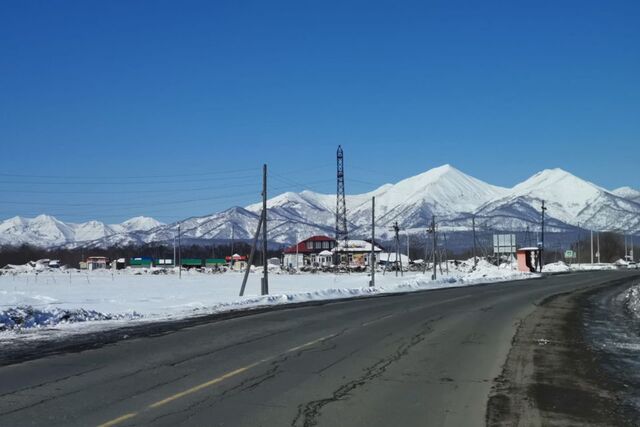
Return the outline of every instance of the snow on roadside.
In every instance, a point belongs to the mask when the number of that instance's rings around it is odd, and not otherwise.
[[[301,302],[324,300],[472,285],[491,282],[532,278],[538,275],[515,271],[511,265],[495,266],[481,259],[475,269],[471,261],[449,262],[449,275],[445,265],[435,281],[431,279],[431,271],[425,274],[413,272],[396,277],[395,272],[376,273],[376,287],[368,287],[370,277],[364,273],[342,274],[270,274],[270,296],[259,296],[260,271],[250,274],[245,297],[238,296],[242,275],[238,273],[209,274],[183,271],[182,280],[175,275],[139,274],[141,271],[125,270],[120,272],[96,271],[90,273],[75,271],[41,272],[37,275],[31,272],[0,276],[0,342],[20,338],[35,338],[55,333],[80,333],[98,329],[112,328],[134,323],[172,319],[244,309]]]
[[[625,306],[628,312],[634,317],[638,320],[640,320],[640,285],[636,285],[628,290],[624,296],[625,300]]]
[[[592,264],[588,263],[578,263],[568,264],[562,261],[557,261],[552,263],[548,263],[543,266],[543,272],[548,273],[556,273],[574,271],[583,271],[606,270],[612,270],[616,269],[616,265],[609,263]]]

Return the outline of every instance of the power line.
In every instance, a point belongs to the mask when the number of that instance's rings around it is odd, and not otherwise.
[[[225,175],[242,172],[256,171],[254,168],[242,168],[244,169],[222,170],[183,174],[168,174],[146,175],[141,175],[119,176],[118,179],[141,179],[164,178],[187,177],[200,176],[221,175]],[[113,178],[113,175],[100,176],[96,175],[45,175],[17,174],[0,172],[0,176],[30,178],[38,178],[71,179],[109,179]]]

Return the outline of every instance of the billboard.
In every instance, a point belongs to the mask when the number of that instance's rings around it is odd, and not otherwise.
[[[516,253],[516,234],[493,234],[493,246],[494,254]]]

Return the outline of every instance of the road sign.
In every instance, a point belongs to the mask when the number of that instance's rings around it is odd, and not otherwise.
[[[516,252],[516,234],[493,234],[493,248],[495,254],[508,254]]]
[[[572,250],[566,250],[564,255],[565,259],[572,259],[576,258],[576,252],[575,252]]]

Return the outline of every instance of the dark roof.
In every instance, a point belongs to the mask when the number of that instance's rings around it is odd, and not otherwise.
[[[319,235],[315,235],[317,236],[313,236],[285,249],[284,252],[286,254],[290,254],[298,252],[299,253],[313,253],[316,249],[307,249],[306,243],[310,241],[328,241],[335,242],[335,239],[331,237]]]

